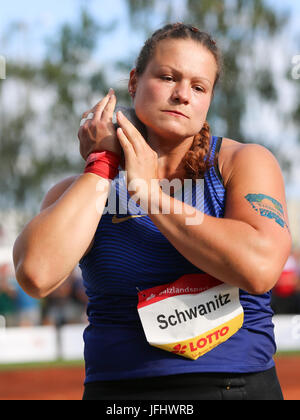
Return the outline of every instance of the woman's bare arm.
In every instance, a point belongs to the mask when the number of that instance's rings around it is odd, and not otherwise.
[[[225,217],[221,219],[206,215],[195,209],[193,216],[194,220],[199,220],[199,224],[189,225],[186,222],[192,215],[184,210],[179,214],[175,214],[175,209],[183,204],[161,192],[160,208],[162,209],[165,200],[171,200],[171,209],[170,214],[149,214],[150,218],[180,253],[196,266],[213,276],[226,283],[240,288],[253,294],[262,294],[273,288],[281,273],[291,249],[291,236],[289,230],[284,185],[279,166],[273,156],[265,148],[255,145],[243,145],[234,160],[232,174],[226,188],[226,200]],[[185,205],[185,209],[192,210],[189,205]]]
[[[59,286],[69,275],[90,246],[103,212],[110,188],[110,182],[93,174],[86,174],[64,180],[51,189],[44,199],[40,213],[31,221],[25,227],[17,239],[14,246],[14,261],[17,279],[22,288],[30,295],[37,298],[45,297]]]
[[[25,291],[31,296],[39,298],[46,296],[58,287],[66,279],[90,246],[103,213],[110,189],[110,181],[91,173],[69,178],[59,183],[50,190],[44,199],[40,213],[32,221],[27,224],[15,242],[13,254],[17,280]],[[85,160],[93,150],[102,151],[107,150],[121,155],[121,148],[117,139],[112,119],[116,103],[116,98],[112,90],[93,109],[84,113],[85,118],[91,111],[94,115],[91,120],[87,120],[79,129],[80,151]]]

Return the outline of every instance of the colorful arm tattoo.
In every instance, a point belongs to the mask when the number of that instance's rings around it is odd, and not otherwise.
[[[285,217],[283,207],[278,201],[271,197],[264,194],[249,194],[245,197],[255,210],[257,212],[262,216],[270,219],[274,219],[276,223],[280,225],[283,228],[287,228],[289,231],[289,228],[285,220]]]

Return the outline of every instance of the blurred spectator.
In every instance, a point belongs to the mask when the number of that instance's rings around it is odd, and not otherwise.
[[[40,325],[41,317],[40,302],[37,300],[32,298],[23,291],[15,279],[13,268],[10,264],[3,264],[0,268],[0,315],[5,316],[5,322],[7,327],[28,326],[36,326]]]
[[[9,264],[4,264],[0,266],[0,315],[4,316],[6,322],[6,326],[10,327],[11,326],[15,326],[16,320],[16,292],[10,281],[10,268]]]
[[[43,300],[43,325],[54,325],[58,327],[65,324],[70,324],[86,322],[86,315],[85,315],[87,299],[83,288],[81,276],[79,270],[75,269],[68,279],[57,289]]]
[[[9,264],[2,264],[0,267],[0,316],[4,317],[6,327],[24,327],[44,325],[51,325],[60,326],[65,324],[86,323],[86,309],[87,299],[82,282],[81,271],[77,267],[67,280],[56,290],[50,295],[44,299],[38,300],[31,297],[24,292],[15,279],[13,267]]]
[[[295,314],[299,313],[300,309],[299,304],[300,284],[299,277],[299,268],[298,261],[293,253],[289,258],[279,279],[273,290],[272,297],[272,306],[275,314]]]
[[[41,312],[40,301],[31,297],[23,291],[21,287],[16,283],[16,304],[17,310],[18,326],[22,327],[37,326],[41,324]]]

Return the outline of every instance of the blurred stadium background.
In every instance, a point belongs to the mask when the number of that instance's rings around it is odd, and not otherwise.
[[[275,359],[286,399],[300,399],[300,156],[300,36],[299,32],[300,4],[294,1],[234,0],[211,1],[193,0],[115,0],[111,2],[98,1],[56,0],[42,2],[14,0],[8,2],[0,0],[0,219],[0,399],[81,399],[84,375],[82,332],[86,324],[86,300],[79,269],[75,269],[68,281],[50,296],[40,301],[28,297],[16,283],[12,261],[12,246],[17,235],[28,220],[39,211],[39,204],[46,191],[59,179],[82,170],[83,164],[78,152],[77,135],[78,124],[82,113],[101,98],[111,86],[115,88],[119,102],[125,105],[130,101],[126,93],[129,70],[134,66],[134,59],[146,36],[156,28],[169,21],[187,21],[213,34],[223,50],[225,63],[224,74],[209,117],[215,135],[222,135],[242,141],[263,144],[275,154],[281,165],[286,181],[290,223],[293,240],[293,251],[273,293],[274,322],[279,353]]]

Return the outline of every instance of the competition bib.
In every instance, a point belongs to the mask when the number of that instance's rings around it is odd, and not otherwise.
[[[206,274],[189,274],[181,277],[175,282],[145,290],[138,293],[138,311],[147,340],[152,346],[195,360],[230,338],[243,326],[244,312],[239,299],[239,289],[225,284]]]

